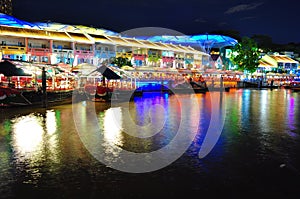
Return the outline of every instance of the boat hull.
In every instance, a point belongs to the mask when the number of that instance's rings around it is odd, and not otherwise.
[[[73,92],[76,92],[73,90],[67,90],[51,91],[47,91],[45,97],[41,91],[16,89],[9,88],[5,88],[1,87],[0,90],[0,107],[9,107],[30,106],[41,106],[39,107],[46,106],[52,106],[71,103],[73,102]],[[75,96],[80,96],[78,95],[74,95]]]

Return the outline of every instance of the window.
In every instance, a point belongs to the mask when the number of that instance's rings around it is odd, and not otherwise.
[[[42,62],[48,62],[48,57],[42,57]]]
[[[289,69],[290,67],[290,63],[285,63],[285,68]]]

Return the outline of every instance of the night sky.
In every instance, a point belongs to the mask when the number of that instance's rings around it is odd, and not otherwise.
[[[187,35],[204,34],[208,32],[219,30],[236,30],[240,32],[240,36],[251,36],[254,34],[259,34],[271,36],[274,43],[278,43],[282,44],[292,42],[300,43],[300,36],[299,25],[300,17],[298,5],[298,0],[261,0],[256,1],[242,0],[155,0],[148,1],[140,0],[44,0],[13,0],[13,8],[14,16],[20,19],[31,22],[43,22],[48,21],[78,25],[83,25],[107,29],[117,32],[121,32],[136,28],[147,27],[158,27],[171,29]]]

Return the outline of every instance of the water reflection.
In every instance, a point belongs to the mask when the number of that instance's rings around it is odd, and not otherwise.
[[[225,192],[229,190],[234,190],[242,192],[249,189],[267,191],[276,195],[276,190],[283,190],[287,193],[294,193],[297,189],[290,188],[300,184],[291,182],[298,179],[298,171],[300,167],[300,139],[299,135],[300,123],[300,94],[287,91],[282,89],[274,90],[243,89],[223,94],[223,98],[219,96],[220,106],[226,115],[224,127],[221,136],[212,150],[205,158],[199,160],[198,153],[203,144],[211,119],[213,105],[210,94],[197,94],[198,109],[181,109],[181,105],[193,106],[191,95],[180,95],[180,101],[176,96],[160,95],[139,98],[125,106],[121,104],[113,107],[102,103],[83,102],[75,105],[75,109],[70,105],[59,106],[49,110],[41,109],[33,109],[13,110],[9,113],[1,112],[0,125],[0,194],[4,197],[24,196],[40,194],[36,197],[60,198],[63,194],[67,198],[74,198],[78,196],[89,197],[90,189],[94,189],[93,196],[115,196],[120,198],[129,193],[134,193],[139,190],[142,196],[147,196],[156,190],[147,187],[156,187],[160,193],[165,193],[165,188],[178,193],[179,188],[189,190],[197,190],[201,193],[206,190],[215,190],[217,186]],[[123,157],[123,150],[137,154],[143,154],[156,151],[169,145],[174,139],[179,128],[184,128],[182,138],[187,140],[194,139],[193,143],[183,156],[162,170],[143,175],[128,175],[110,168],[99,162],[87,151],[83,141],[96,149],[94,153],[106,158],[103,162],[109,164],[127,161]],[[130,115],[135,125],[144,127],[144,135],[152,135],[153,131],[148,125],[157,126],[163,124],[161,128],[150,137],[141,138],[132,136],[131,133],[139,134],[139,129],[127,122]],[[171,156],[177,153],[177,149],[181,147],[182,142],[176,142],[173,148],[160,154],[160,162],[166,161]],[[153,161],[152,156],[144,156],[147,163]],[[132,159],[132,165],[138,164],[139,159]],[[290,165],[284,168],[280,165]]]
[[[12,136],[11,140],[11,144],[14,151],[15,165],[20,169],[24,169],[28,174],[24,180],[24,183],[29,183],[36,184],[43,173],[41,165],[43,165],[45,161],[50,165],[59,163],[58,141],[57,130],[57,119],[53,110],[48,110],[44,113],[33,113],[25,116],[21,116],[11,120],[11,131]]]
[[[134,102],[114,104],[114,106],[98,112],[96,103],[78,104],[73,106],[73,112],[78,132],[83,143],[91,154],[98,160],[113,168],[117,167],[122,170],[120,167],[127,167],[127,165],[137,165],[139,171],[145,169],[149,169],[154,161],[156,165],[165,164],[176,160],[188,148],[198,131],[199,117],[199,111],[198,104],[194,104],[199,100],[190,95],[182,96],[179,100],[178,96],[167,97],[159,93],[155,95],[145,96],[141,99],[136,99]],[[131,163],[127,164],[128,160]]]
[[[18,118],[12,120],[12,145],[15,150],[15,154],[18,160],[23,161],[27,159],[31,159],[33,161],[38,158],[43,157],[43,154],[40,154],[45,150],[47,150],[47,157],[53,161],[57,161],[59,159],[57,158],[58,138],[56,133],[57,131],[57,126],[55,114],[54,110],[49,110],[44,114],[31,114],[26,116],[22,116]]]
[[[114,158],[118,158],[119,153],[122,151],[122,147],[124,142],[123,137],[122,130],[123,122],[122,115],[122,111],[120,107],[116,108],[111,108],[105,111],[104,114],[99,114],[99,119],[101,124],[103,120],[103,145],[105,149],[105,154],[111,154]],[[112,156],[108,155],[107,158],[112,158],[110,157]],[[118,146],[116,147],[110,147],[112,146]]]
[[[42,118],[31,114],[31,115],[18,118],[17,119],[12,121],[13,123],[12,129],[13,133],[13,139],[12,139],[14,150],[15,148],[17,158],[18,160],[23,161],[26,159],[31,158],[29,159],[34,159],[40,155],[38,154],[41,150],[42,146],[43,126],[42,122]]]

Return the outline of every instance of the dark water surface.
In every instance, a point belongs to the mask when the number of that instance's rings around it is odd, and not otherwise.
[[[300,198],[300,93],[294,93],[289,90],[279,89],[269,90],[241,89],[221,94],[225,115],[225,123],[220,137],[210,153],[203,158],[199,158],[198,154],[204,140],[211,121],[211,113],[213,104],[209,93],[195,95],[200,110],[194,109],[182,110],[182,106],[175,95],[170,96],[165,94],[148,94],[141,98],[137,98],[129,104],[129,114],[125,114],[124,108],[103,103],[83,102],[73,105],[68,105],[53,107],[47,109],[35,108],[0,109],[0,198],[154,198],[182,196],[186,197],[194,193],[196,198],[235,197],[243,198],[254,197]],[[124,172],[105,166],[120,161],[126,161],[121,155],[122,149],[136,153],[149,153],[169,145],[175,137],[180,125],[184,128],[187,137],[196,135],[189,147],[177,160],[165,167],[154,171],[143,173],[132,173]],[[133,124],[128,123],[129,117],[138,125],[144,125],[143,133],[149,136],[145,138],[139,138],[128,135],[126,131],[140,133]],[[85,144],[92,146],[102,146],[99,152],[105,160],[105,164],[98,161],[87,149]],[[86,138],[81,135],[89,136],[93,129],[89,122],[92,118],[94,112],[100,131],[98,137]],[[187,104],[191,99],[191,95],[179,95]],[[176,153],[174,148],[162,157],[166,159]],[[74,118],[73,110],[80,111],[80,118]],[[117,120],[121,127],[114,126],[113,120]],[[117,118],[112,118],[111,113],[119,113]],[[150,136],[156,127],[157,135]],[[188,122],[181,123],[186,116]],[[132,164],[138,164],[133,159]],[[120,148],[111,147],[112,144]]]

